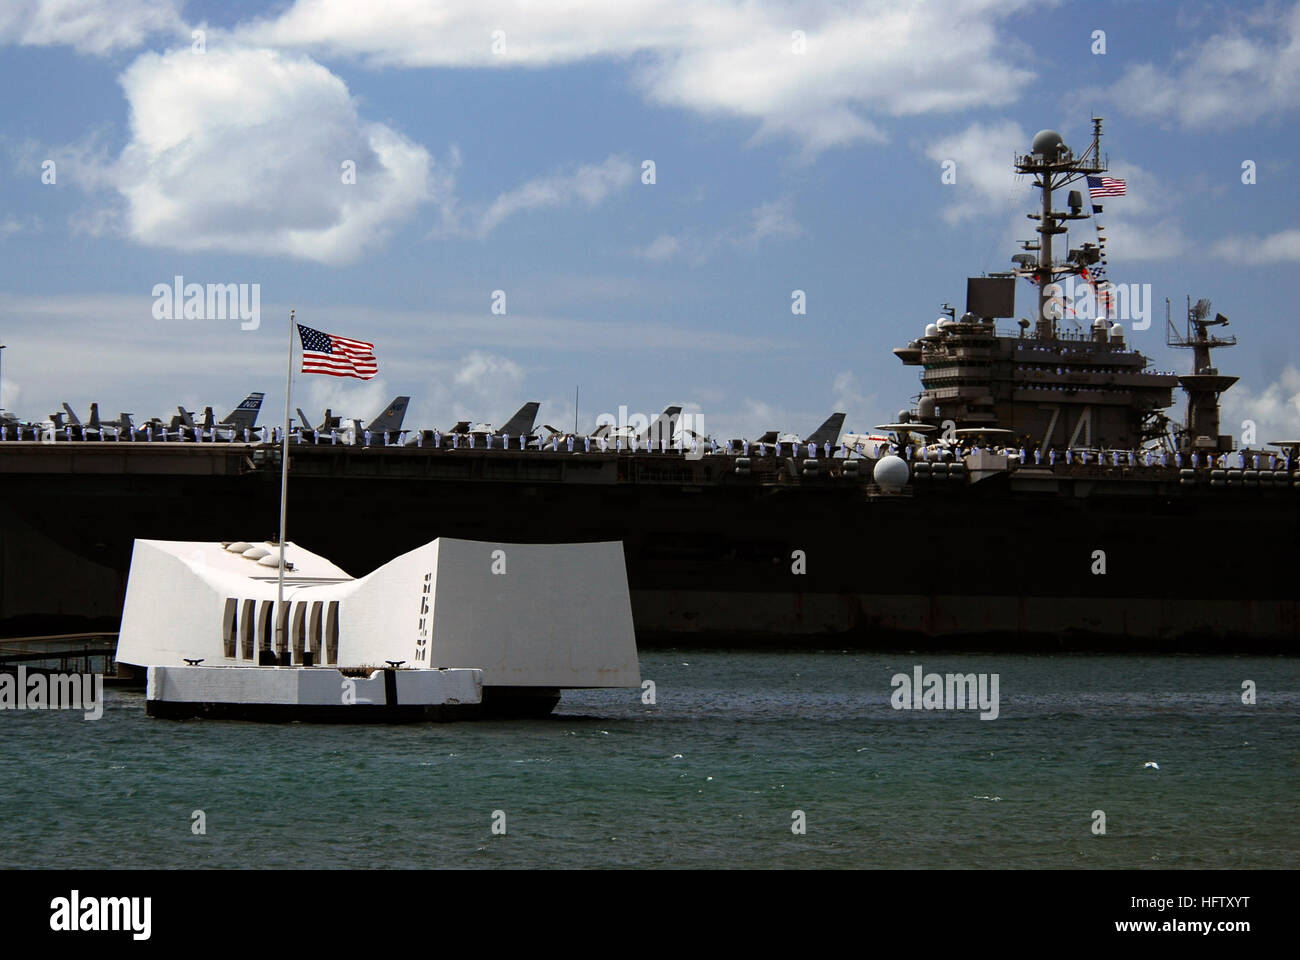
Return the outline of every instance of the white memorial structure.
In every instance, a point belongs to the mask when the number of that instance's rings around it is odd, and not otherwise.
[[[622,546],[619,542],[549,545],[489,543],[440,538],[393,560],[367,576],[355,579],[327,560],[291,543],[285,545],[284,599],[277,616],[278,544],[135,541],[117,653],[119,665],[148,669],[148,712],[160,716],[231,716],[257,719],[360,720],[452,719],[472,715],[532,715],[549,712],[565,688],[640,687],[640,676]]]

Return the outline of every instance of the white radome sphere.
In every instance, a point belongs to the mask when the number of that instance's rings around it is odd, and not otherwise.
[[[888,455],[878,461],[874,467],[873,478],[877,485],[891,487],[901,487],[907,484],[910,474],[908,464],[900,457],[893,455]]]
[[[939,333],[939,328],[937,323],[929,323],[925,329],[925,336],[928,338],[937,337]]]

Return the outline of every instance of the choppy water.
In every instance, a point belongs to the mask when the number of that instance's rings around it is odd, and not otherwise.
[[[281,726],[209,721],[179,723],[145,718],[142,693],[111,692],[103,720],[86,722],[79,713],[0,711],[0,866],[7,867],[917,867],[1300,867],[1300,660],[1275,658],[924,655],[821,652],[738,653],[660,650],[642,653],[642,674],[656,683],[657,704],[643,705],[639,691],[569,692],[549,720],[387,727]],[[976,713],[894,711],[889,678],[918,663],[928,671],[1000,674],[1000,718],[982,722]],[[1241,704],[1243,680],[1258,684],[1258,704]],[[1093,810],[1105,812],[1106,835],[1092,835]],[[806,835],[791,832],[793,810],[806,813]],[[206,814],[206,836],[191,832],[196,809]],[[497,810],[505,811],[505,836],[490,831]]]

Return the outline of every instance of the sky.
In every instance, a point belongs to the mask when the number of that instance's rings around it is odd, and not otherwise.
[[[845,3],[714,0],[590,2],[186,2],[182,0],[4,0],[0,27],[0,406],[25,419],[42,419],[62,403],[143,418],[212,405],[220,417],[254,389],[267,393],[261,423],[282,419],[291,308],[298,323],[374,344],[380,373],[368,382],[294,373],[293,406],[369,419],[395,394],[412,396],[407,426],[444,427],[462,418],[500,424],[527,399],[543,402],[538,422],[571,428],[591,429],[601,414],[650,413],[681,403],[710,434],[753,437],[769,428],[806,434],[839,409],[853,431],[890,421],[916,401],[919,379],[890,352],[921,334],[946,302],[964,310],[965,277],[1006,269],[1032,231],[1030,186],[1011,166],[1041,128],[1055,128],[1078,153],[1089,145],[1092,116],[1104,117],[1103,152],[1129,192],[1104,204],[1111,280],[1150,292],[1150,327],[1127,335],[1161,369],[1188,371],[1191,355],[1165,345],[1164,299],[1184,318],[1187,296],[1211,299],[1241,343],[1215,354],[1219,369],[1243,378],[1224,398],[1224,433],[1254,420],[1262,441],[1300,436],[1300,334],[1290,290],[1300,276],[1300,204],[1294,182],[1300,137],[1300,3],[935,1]],[[183,283],[244,285],[256,318],[169,312],[159,290]],[[1034,288],[1020,282],[1017,315],[1032,315]],[[1097,239],[1092,221],[1082,222],[1069,244]]]

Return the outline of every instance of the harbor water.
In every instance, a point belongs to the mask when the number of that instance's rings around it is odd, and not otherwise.
[[[109,689],[102,719],[89,721],[76,711],[0,711],[0,867],[377,868],[1300,868],[1300,662],[1287,658],[701,651],[644,650],[641,673],[653,690],[568,691],[551,718],[385,727],[148,720],[142,693]],[[894,709],[894,677],[922,671],[998,676],[997,718],[981,720],[980,709]]]

